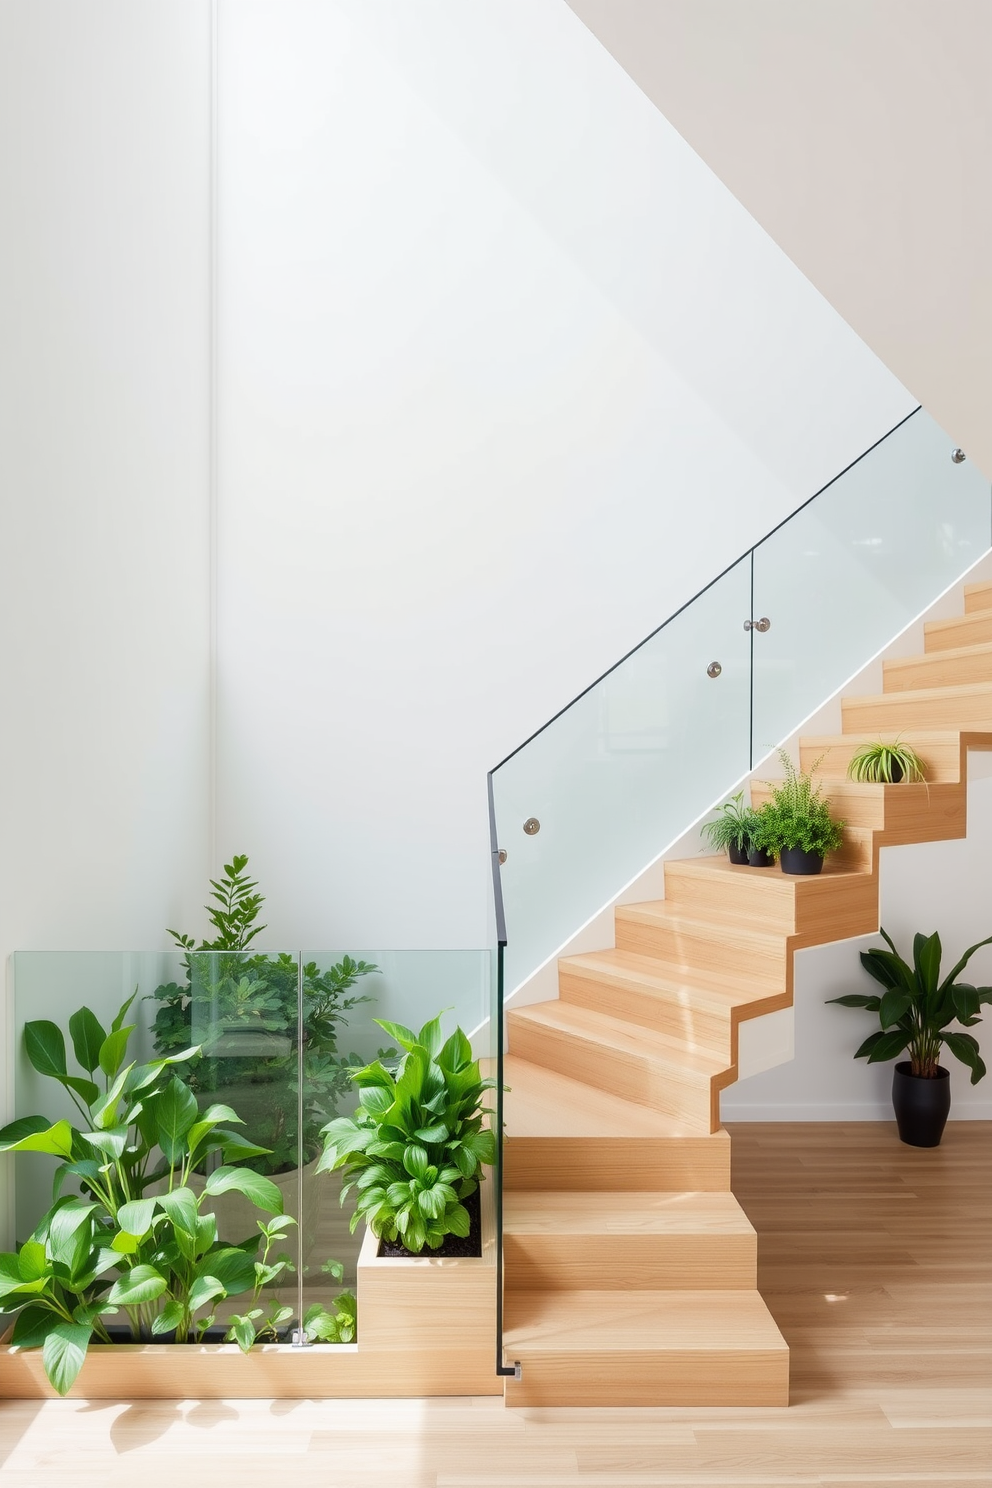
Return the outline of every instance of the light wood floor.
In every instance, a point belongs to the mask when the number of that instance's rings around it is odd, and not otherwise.
[[[792,1403],[789,1408],[697,1408],[506,1410],[499,1398],[377,1402],[5,1402],[0,1405],[0,1477],[4,1488],[191,1488],[282,1483],[331,1488],[581,1488],[643,1488],[678,1484],[879,1488],[911,1483],[945,1488],[992,1483],[992,1123],[950,1123],[941,1147],[928,1152],[902,1146],[890,1124],[740,1125],[733,1126],[734,1190],[759,1232],[759,1287],[792,1349]]]

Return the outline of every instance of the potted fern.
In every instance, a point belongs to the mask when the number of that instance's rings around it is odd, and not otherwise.
[[[720,807],[715,819],[705,824],[700,830],[715,852],[726,851],[731,863],[738,865],[771,866],[773,859],[762,846],[762,826],[760,812],[749,806],[742,806],[744,792],[740,791]]]
[[[878,741],[865,743],[858,748],[852,756],[848,768],[849,779],[859,783],[921,783],[926,781],[926,765],[914,749],[898,739],[891,742]]]
[[[780,860],[783,872],[798,875],[811,875],[821,872],[826,854],[840,847],[843,837],[843,822],[831,818],[828,800],[822,797],[822,783],[813,786],[812,776],[821,761],[817,760],[810,772],[797,771],[787,753],[779,749],[779,756],[785,771],[785,779],[780,782],[769,782],[771,797],[758,812],[761,840],[773,857]]]
[[[863,967],[883,989],[882,995],[847,994],[827,1001],[877,1014],[881,1026],[862,1043],[854,1055],[870,1063],[890,1060],[907,1051],[909,1059],[895,1065],[892,1096],[900,1139],[911,1146],[938,1146],[950,1108],[949,1071],[939,1063],[942,1045],[971,1070],[971,1084],[976,1084],[987,1072],[975,1036],[948,1028],[954,1020],[967,1029],[980,1022],[979,1008],[992,1002],[992,987],[978,987],[956,980],[976,951],[982,946],[992,943],[992,935],[968,948],[944,979],[940,977],[942,950],[939,934],[914,936],[913,965],[908,964],[884,929],[880,930],[888,949],[874,948],[860,954]]]

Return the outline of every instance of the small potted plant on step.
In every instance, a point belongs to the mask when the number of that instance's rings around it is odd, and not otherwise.
[[[938,934],[915,936],[912,967],[901,957],[888,933],[880,931],[889,949],[873,948],[860,954],[862,965],[883,988],[882,995],[847,994],[827,1001],[845,1006],[862,1008],[878,1015],[881,1027],[863,1042],[854,1055],[871,1063],[889,1060],[908,1050],[909,1060],[895,1064],[892,1099],[901,1141],[913,1146],[931,1147],[939,1144],[950,1107],[949,1071],[938,1063],[942,1044],[971,1070],[972,1085],[987,1073],[975,1036],[947,1029],[954,1020],[968,1028],[980,1022],[979,1008],[992,1002],[992,987],[976,987],[956,980],[974,953],[982,946],[992,943],[992,935],[970,947],[942,981],[940,975],[942,949]]]
[[[876,741],[863,744],[853,754],[848,766],[849,779],[858,783],[923,783],[926,779],[926,765],[914,749],[898,739],[891,742]]]
[[[701,832],[715,852],[727,851],[730,862],[736,865],[770,866],[774,860],[760,846],[761,826],[759,813],[752,807],[742,805],[743,792],[738,792],[720,807],[716,818],[703,826]]]
[[[843,822],[831,818],[828,800],[822,797],[822,784],[813,785],[812,776],[820,761],[815,763],[811,772],[797,771],[786,751],[780,750],[779,755],[786,773],[783,782],[769,782],[772,797],[759,810],[758,839],[774,857],[780,860],[783,873],[810,876],[821,872],[826,854],[840,847],[843,837]]]

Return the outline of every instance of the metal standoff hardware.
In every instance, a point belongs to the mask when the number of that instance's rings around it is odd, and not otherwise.
[[[720,676],[722,672],[722,667],[720,663],[716,661],[712,661],[707,668],[707,674],[712,680]]]
[[[524,833],[530,836],[536,835],[540,830],[540,823],[538,819],[531,817],[524,821],[523,828]]]
[[[505,849],[499,848],[497,854],[499,865],[505,864],[508,855]]]
[[[958,464],[965,462],[966,458],[965,452],[957,446],[951,453],[951,459],[953,463]]]
[[[743,627],[746,632],[753,630],[763,633],[767,632],[770,628],[771,622],[767,617],[763,617],[757,620],[746,620]]]

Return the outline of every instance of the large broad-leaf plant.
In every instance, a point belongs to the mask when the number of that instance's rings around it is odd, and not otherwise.
[[[847,994],[827,1001],[849,1007],[857,1007],[878,1015],[881,1026],[862,1043],[853,1056],[875,1062],[890,1060],[908,1051],[912,1075],[936,1078],[942,1045],[971,1070],[971,1084],[976,1084],[987,1072],[975,1036],[948,1028],[955,1021],[967,1029],[982,1021],[978,1009],[992,1002],[992,987],[977,987],[957,979],[979,947],[992,943],[992,936],[970,946],[943,980],[940,975],[942,949],[939,934],[915,934],[912,965],[902,958],[888,933],[880,930],[889,950],[874,948],[860,954],[863,967],[883,989],[882,995]]]
[[[446,1235],[468,1236],[471,1221],[463,1201],[478,1188],[484,1166],[495,1161],[495,1137],[485,1120],[494,1113],[483,1105],[484,1092],[495,1087],[495,1081],[482,1078],[468,1039],[459,1027],[443,1044],[439,1016],[415,1033],[401,1024],[376,1019],[388,1036],[406,1050],[394,1075],[378,1060],[351,1073],[361,1102],[353,1116],[334,1119],[324,1130],[325,1146],[317,1171],[345,1168],[342,1202],[353,1186],[357,1191],[357,1205],[351,1221],[352,1231],[364,1218],[376,1236],[400,1242],[413,1254],[440,1247]]]
[[[230,1106],[215,1103],[203,1112],[176,1070],[197,1054],[193,1047],[144,1063],[126,1061],[134,1025],[125,1022],[133,997],[122,1006],[108,1031],[87,1006],[69,1018],[70,1040],[80,1073],[69,1072],[64,1034],[47,1019],[26,1024],[24,1046],[34,1069],[63,1086],[79,1114],[75,1121],[28,1115],[0,1130],[0,1151],[45,1153],[57,1159],[53,1205],[15,1253],[0,1254],[0,1306],[16,1315],[11,1341],[15,1346],[43,1349],[44,1367],[51,1383],[62,1395],[73,1385],[92,1339],[109,1342],[108,1319],[139,1341],[173,1336],[178,1343],[199,1339],[214,1320],[217,1304],[243,1293],[253,1302],[291,1266],[287,1256],[270,1254],[296,1220],[284,1214],[281,1190],[268,1178],[241,1164],[262,1150],[231,1128],[242,1123]],[[235,1244],[219,1239],[210,1199],[235,1189],[266,1217],[257,1221],[256,1232]],[[228,1336],[247,1350],[260,1335],[272,1337],[293,1311],[275,1303],[230,1319]],[[305,1319],[305,1331],[312,1337],[334,1335],[335,1314]],[[216,1165],[196,1192],[190,1184],[191,1173],[209,1156]],[[63,1193],[68,1181],[79,1191]]]

